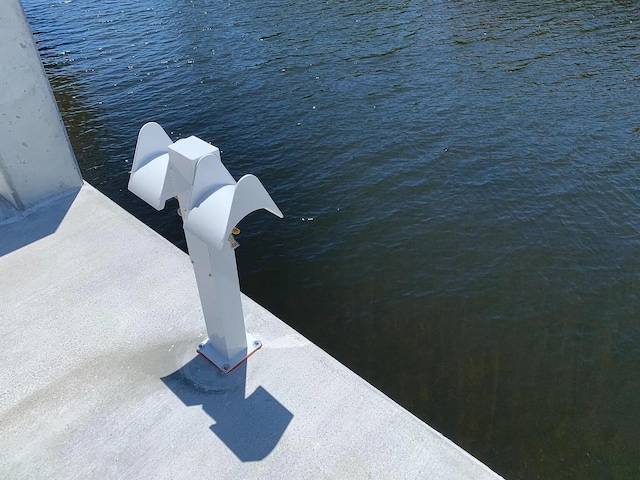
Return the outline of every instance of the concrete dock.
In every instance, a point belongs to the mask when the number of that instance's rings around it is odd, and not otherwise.
[[[202,478],[485,479],[501,478],[487,467],[425,424],[247,297],[242,298],[247,330],[262,342],[263,347],[229,375],[223,375],[194,350],[207,335],[190,258],[82,180],[18,0],[8,0],[0,4],[0,19],[6,27],[1,34],[0,53],[13,59],[2,64],[0,102],[0,304],[0,478]]]
[[[491,470],[395,403],[250,299],[243,298],[247,329],[265,345],[240,368],[225,377],[194,351],[198,342],[206,335],[190,258],[87,184],[81,188],[45,202],[0,226],[0,362],[0,478],[419,478],[482,479],[499,478]]]

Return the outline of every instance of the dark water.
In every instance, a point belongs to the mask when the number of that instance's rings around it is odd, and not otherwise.
[[[243,290],[379,388],[501,474],[510,478],[640,478],[640,4],[634,1],[392,1],[163,0],[64,1],[23,0],[86,179],[179,246],[185,247],[180,222],[172,207],[159,214],[127,192],[126,184],[138,128],[147,121],[158,121],[176,138],[195,134],[219,146],[232,174],[258,174],[287,217],[282,221],[261,212],[243,221],[238,254]]]

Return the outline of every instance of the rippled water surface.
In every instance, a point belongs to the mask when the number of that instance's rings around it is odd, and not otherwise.
[[[243,290],[422,419],[508,478],[640,478],[640,4],[634,1],[416,1],[138,0],[68,1],[24,0],[24,4],[86,180],[184,249],[180,220],[172,207],[159,214],[125,190],[138,128],[147,121],[158,121],[176,138],[195,134],[219,146],[227,166],[236,177],[249,172],[259,176],[287,217],[283,221],[259,212],[243,222],[238,255]]]

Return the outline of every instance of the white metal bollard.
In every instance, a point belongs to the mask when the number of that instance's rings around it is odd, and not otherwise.
[[[237,183],[221,162],[219,148],[193,136],[173,142],[158,123],[147,123],[140,129],[128,187],[130,191],[158,210],[164,209],[166,200],[177,196],[190,257],[193,264],[208,334],[207,341],[198,345],[198,352],[219,368],[224,373],[228,373],[261,347],[261,343],[245,331],[239,284],[232,231],[245,216],[258,209],[265,209],[282,219],[283,215],[257,177],[245,174]]]

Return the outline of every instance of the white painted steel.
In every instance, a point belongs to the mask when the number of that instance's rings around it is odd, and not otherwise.
[[[222,163],[218,148],[194,136],[173,143],[159,124],[149,122],[140,129],[128,189],[158,210],[164,208],[167,199],[176,196],[179,202],[190,257],[192,261],[209,338],[199,346],[198,351],[226,374],[262,346],[260,342],[246,333],[241,301],[241,295],[234,249],[238,245],[233,241],[232,230],[247,214],[259,209],[265,209],[279,217],[283,215],[258,178],[252,175],[245,175],[237,183]]]
[[[156,123],[147,123],[140,129],[134,155],[128,189],[157,210],[163,210],[166,200],[172,197],[171,188],[167,181],[169,158],[167,147],[173,143],[161,126]]]

